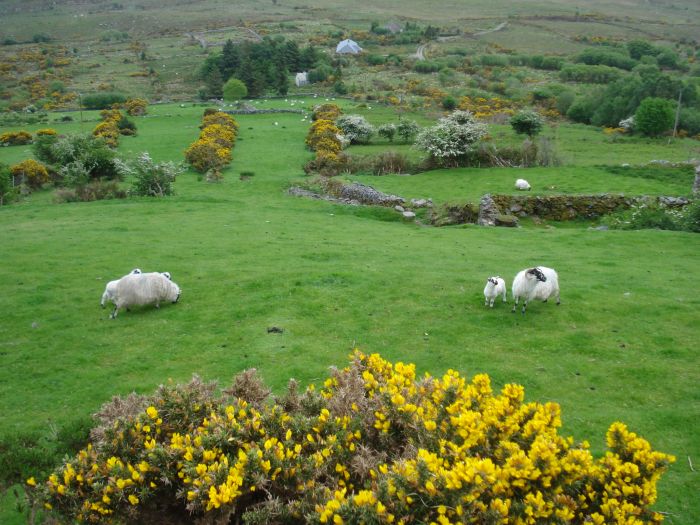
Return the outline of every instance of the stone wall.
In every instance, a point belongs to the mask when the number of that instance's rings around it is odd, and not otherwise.
[[[582,195],[563,195],[541,196],[487,194],[482,197],[478,206],[472,203],[458,203],[444,204],[434,209],[430,217],[432,225],[441,226],[472,223],[487,226],[517,226],[517,218],[531,216],[546,220],[563,221],[578,219],[595,219],[614,212],[626,209],[642,202],[654,202],[669,207],[682,207],[688,204],[689,200],[683,197],[648,196],[630,197],[618,194]]]
[[[579,218],[594,219],[621,210],[630,208],[639,198],[615,194],[601,194],[599,195],[563,195],[541,196],[509,195],[493,195],[492,198],[501,213],[520,217],[535,216],[545,220],[565,221]]]

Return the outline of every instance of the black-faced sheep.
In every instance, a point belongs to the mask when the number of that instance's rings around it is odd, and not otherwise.
[[[103,293],[100,304],[103,309],[107,301],[110,301],[114,303],[114,300],[116,296],[116,289],[119,279],[108,282]],[[140,274],[143,272],[138,268],[134,268],[128,275],[135,274]]]
[[[131,306],[154,304],[156,308],[159,308],[161,302],[168,301],[175,303],[179,300],[180,294],[180,287],[161,273],[154,272],[134,275],[130,274],[119,280],[116,287],[116,297],[114,301],[115,307],[110,317],[115,319],[120,308],[127,308]]]
[[[512,310],[514,313],[520,298],[524,298],[522,313],[525,314],[527,305],[530,301],[537,299],[545,302],[551,297],[556,297],[556,304],[560,305],[560,293],[557,272],[550,268],[540,266],[520,271],[515,277],[512,286],[512,291],[514,302]]]
[[[506,289],[506,284],[504,279],[498,276],[488,277],[484,290],[485,304],[487,306],[493,307],[495,299],[501,294],[503,302],[507,302]]]

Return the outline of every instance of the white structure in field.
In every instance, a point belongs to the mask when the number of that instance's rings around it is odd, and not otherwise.
[[[304,86],[308,84],[309,84],[308,77],[308,73],[306,72],[298,72],[300,73],[296,73],[295,80],[295,85],[298,87]]]
[[[359,54],[363,49],[354,41],[350,39],[347,39],[342,41],[337,45],[336,49],[336,53],[341,54]]]

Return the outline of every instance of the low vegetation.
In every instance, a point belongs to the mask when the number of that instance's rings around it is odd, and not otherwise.
[[[659,522],[663,517],[649,508],[656,501],[656,482],[674,457],[653,450],[648,442],[617,421],[607,430],[608,453],[594,460],[587,443],[559,436],[560,408],[556,403],[525,403],[523,386],[507,383],[497,395],[487,374],[481,374],[468,381],[451,369],[438,379],[428,375],[418,378],[414,364],[391,363],[378,356],[355,351],[350,365],[331,374],[318,389],[312,385],[302,394],[292,379],[285,395],[275,399],[251,369],[235,377],[232,386],[217,394],[215,385],[195,379],[187,385],[162,386],[155,395],[117,398],[101,408],[99,425],[90,432],[94,440],[45,480],[28,479],[31,501],[68,521],[151,521],[155,517],[180,524],[184,515],[203,523],[242,522],[378,523],[492,521],[525,523],[534,518],[580,524],[619,521]]]
[[[401,20],[383,4],[348,7],[311,0],[307,5],[241,0],[232,19],[212,0],[164,9],[152,2],[60,3],[47,10],[8,0],[0,30],[0,226],[4,258],[0,270],[0,411],[0,522],[11,524],[42,521],[321,523],[436,522],[659,523],[690,525],[700,521],[692,463],[700,451],[692,433],[698,376],[695,352],[700,206],[692,190],[700,147],[700,53],[697,2],[645,5],[598,4],[595,11],[561,2],[542,15],[525,6],[473,5],[480,17],[458,19],[446,3],[402,3]],[[105,283],[136,268],[182,283],[182,300],[169,309],[138,308],[112,321],[97,305]],[[525,317],[497,301],[493,309],[483,307],[484,279],[490,275],[510,276],[539,263],[559,271],[562,305],[532,304]],[[496,223],[514,228],[478,228],[481,198],[488,193],[496,204]],[[383,206],[348,205],[377,190],[388,194]],[[334,53],[337,43],[350,37],[364,49],[359,55]],[[219,391],[211,381],[233,378],[232,387]],[[327,368],[345,361],[352,350],[351,365],[341,370]]]

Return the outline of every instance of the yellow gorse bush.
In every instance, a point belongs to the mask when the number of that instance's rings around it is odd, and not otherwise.
[[[647,441],[615,422],[607,432],[608,453],[595,460],[586,445],[558,435],[561,408],[555,403],[524,402],[524,388],[512,383],[493,393],[489,377],[482,373],[469,381],[451,369],[441,377],[417,377],[414,364],[391,363],[378,356],[355,351],[347,368],[333,371],[320,389],[311,386],[300,396],[293,382],[283,398],[270,398],[264,387],[244,373],[217,399],[213,387],[195,379],[190,385],[161,387],[155,395],[138,399],[124,415],[113,415],[91,433],[97,439],[42,482],[30,478],[26,484],[34,502],[65,518],[83,521],[147,522],[156,514],[167,522],[167,512],[188,512],[201,523],[237,522],[256,523],[470,523],[487,524],[614,523],[634,524],[659,523],[663,518],[649,508],[656,500],[656,482],[673,457],[653,450]]]
[[[459,99],[458,109],[472,112],[476,118],[488,118],[497,115],[513,115],[517,109],[513,102],[509,100],[497,97],[489,98],[464,96]]]
[[[31,188],[39,188],[50,180],[48,171],[43,164],[33,159],[27,159],[10,167],[10,172],[14,179],[16,184],[25,184]]]
[[[32,134],[26,131],[23,130],[19,131],[15,131],[7,132],[0,134],[0,145],[23,145],[31,143],[32,139]]]
[[[147,108],[148,102],[144,99],[137,98],[133,98],[127,100],[124,104],[124,108],[127,114],[131,116],[142,116],[147,114]]]
[[[198,139],[185,150],[185,157],[188,163],[196,170],[200,172],[205,172],[209,170],[219,170],[232,161],[231,151],[234,146],[239,127],[236,121],[228,114],[218,111],[204,116],[200,127],[201,131]]]

